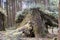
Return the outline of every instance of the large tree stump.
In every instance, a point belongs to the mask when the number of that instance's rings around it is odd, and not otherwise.
[[[46,32],[44,31],[46,31],[45,24],[42,19],[41,16],[40,11],[39,13],[39,9],[33,9],[32,12],[32,21],[33,25],[32,23],[33,27],[33,30],[36,38],[37,37],[45,37],[46,36]]]
[[[28,10],[26,10],[22,13],[25,14],[26,12],[26,14],[23,19],[22,22],[18,23],[20,24],[19,27],[21,27],[26,24],[29,23],[30,23],[30,27],[32,27],[32,31],[33,31],[35,37],[47,37],[48,32],[49,34],[48,30],[48,26],[53,26],[51,27],[55,26],[59,26],[56,24],[58,24],[57,19],[54,17],[43,12],[44,11],[39,10],[39,8],[32,8]],[[20,17],[19,16],[19,18],[20,18]]]
[[[45,24],[42,19],[38,8],[32,8],[34,9],[30,9],[30,10],[26,12],[28,13],[21,23],[20,24],[19,28],[20,27],[21,27],[27,23],[29,20],[30,22],[31,27],[33,27],[33,31],[35,35],[35,37],[45,37],[46,35],[46,31],[45,33],[46,29]]]

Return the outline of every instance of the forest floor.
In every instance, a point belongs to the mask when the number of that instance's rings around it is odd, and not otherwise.
[[[14,32],[13,32],[14,30],[9,31],[9,33],[8,32],[2,31],[2,32],[0,32],[0,40],[53,40],[55,37],[54,38],[20,38],[20,37],[17,37],[17,35],[18,33],[16,32],[14,35],[12,35]],[[57,33],[57,28],[55,28],[53,30],[55,34],[59,34]],[[52,29],[50,29],[48,30],[50,33],[53,33],[51,32]],[[10,34],[9,33],[10,33]],[[17,34],[16,33],[17,33]]]

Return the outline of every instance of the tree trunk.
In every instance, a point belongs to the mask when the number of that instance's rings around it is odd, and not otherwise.
[[[45,24],[42,19],[41,16],[40,12],[38,11],[40,10],[34,9],[33,8],[32,15],[32,19],[33,25],[33,29],[35,36],[35,37],[39,38],[37,37],[46,37],[46,35],[45,30],[46,32]]]
[[[58,36],[58,40],[60,40],[60,0],[59,1],[59,15],[58,19],[59,25]]]
[[[33,8],[26,12],[27,13],[28,13],[21,23],[20,24],[19,28],[20,27],[21,27],[27,23],[29,21],[30,21],[30,25],[32,26],[29,26],[33,28],[33,32],[34,32],[36,38],[41,37],[46,37],[47,36],[46,29],[45,21],[42,17],[41,19],[41,14],[44,14],[41,12],[40,11],[38,8]]]
[[[5,18],[4,20],[5,16],[4,14],[0,12],[0,31],[5,31],[5,27],[4,24]]]
[[[1,0],[0,1],[0,8],[1,6]]]
[[[15,17],[16,9],[14,8],[16,8],[15,4],[15,0],[7,0],[7,29],[11,29],[9,28],[14,29],[17,27],[13,25],[15,25]]]

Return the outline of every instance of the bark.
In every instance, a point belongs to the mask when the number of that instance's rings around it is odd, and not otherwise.
[[[35,35],[35,37],[45,37],[46,36],[46,32],[44,31],[46,31],[45,22],[43,21],[42,20],[41,16],[39,10],[38,12],[39,8],[37,11],[37,7],[36,9],[31,9],[31,11],[27,11],[28,14],[26,16],[20,24],[20,27],[24,25],[25,25],[29,20],[31,24],[30,24],[32,28],[33,26],[33,31]]]
[[[1,0],[0,1],[0,8],[1,6]]]
[[[57,19],[52,16],[45,13],[42,11],[38,9],[40,8],[33,8],[23,13],[27,13],[27,15],[25,15],[22,21],[23,22],[21,22],[19,27],[21,27],[26,24],[26,23],[30,21],[31,25],[30,23],[31,27],[33,27],[33,31],[35,35],[35,37],[46,37],[47,35],[45,34],[48,34],[48,26],[54,27],[52,26],[55,26],[53,25],[58,26],[58,22]],[[19,20],[19,17],[18,18]]]
[[[6,8],[7,12],[7,30],[8,28],[15,29],[16,28],[15,23],[15,15],[16,11],[15,0],[7,0],[7,10]]]
[[[39,38],[37,37],[45,37],[46,36],[46,32],[44,31],[46,31],[45,24],[42,19],[41,16],[40,11],[39,13],[39,9],[33,9],[32,14],[32,19],[33,25],[33,29],[35,36],[35,37]]]
[[[4,20],[5,22],[5,15],[4,14],[0,12],[0,31],[5,31]]]
[[[59,15],[58,19],[59,25],[58,36],[58,40],[60,40],[60,0],[59,1]]]

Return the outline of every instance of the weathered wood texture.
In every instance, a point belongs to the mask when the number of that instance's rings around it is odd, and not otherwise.
[[[33,22],[33,29],[35,34],[35,37],[41,37],[42,35],[44,36],[45,35],[45,31],[46,30],[45,27],[44,27],[45,25],[43,24],[42,18],[41,18],[41,14],[39,13],[39,9],[33,9],[33,12],[32,12],[32,22]],[[42,34],[41,34],[42,33]],[[44,34],[43,34],[44,33]]]
[[[0,1],[0,8],[1,6],[1,0]]]
[[[57,26],[58,26],[58,22],[56,18],[51,15],[49,15],[40,10],[38,9],[40,8],[32,8],[29,10],[24,10],[26,11],[22,13],[25,14],[26,13],[28,15],[25,15],[22,21],[22,23],[21,21],[18,27],[21,27],[27,23],[31,22],[30,23],[31,27],[33,27],[33,31],[35,35],[35,37],[42,37],[42,36],[46,37],[49,36],[45,34],[48,34],[48,25],[52,27]],[[21,19],[21,16],[20,17]],[[19,20],[19,17],[18,18]]]
[[[59,25],[58,36],[58,40],[60,40],[60,0],[59,1],[59,15],[58,19]]]
[[[16,13],[17,12],[21,10],[22,10],[22,4],[21,0],[7,0],[7,25],[8,29],[9,27],[16,28],[15,17]],[[15,26],[15,27],[14,27],[14,26]]]
[[[7,0],[7,27],[13,27],[15,24],[15,20],[16,8],[15,1],[17,0]]]
[[[0,14],[0,31],[5,31],[4,20],[5,22],[5,16],[1,11]]]

